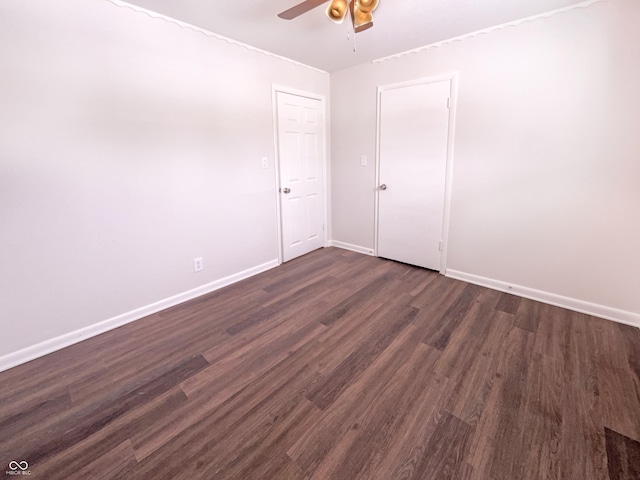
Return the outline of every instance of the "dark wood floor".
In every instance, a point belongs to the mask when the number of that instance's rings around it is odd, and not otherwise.
[[[511,480],[534,479],[640,479],[640,330],[457,281],[419,268],[332,248],[319,250],[265,273],[0,374],[0,462],[27,461],[33,479],[333,479],[445,479]]]

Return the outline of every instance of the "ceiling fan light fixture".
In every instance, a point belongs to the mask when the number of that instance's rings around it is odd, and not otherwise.
[[[354,14],[354,25],[356,28],[373,22],[373,15],[369,12],[364,12],[356,8]]]
[[[336,23],[342,23],[347,13],[348,5],[347,0],[332,0],[327,9],[326,14],[329,19]]]
[[[356,9],[355,7],[356,12],[359,11],[365,14],[373,12],[377,8],[378,4],[378,0],[356,0]]]

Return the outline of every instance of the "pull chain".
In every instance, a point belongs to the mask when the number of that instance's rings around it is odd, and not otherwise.
[[[353,27],[354,26],[350,24],[352,23],[348,23],[347,26],[347,40],[350,40]],[[355,30],[353,30],[353,51],[355,52],[357,51],[356,38]]]

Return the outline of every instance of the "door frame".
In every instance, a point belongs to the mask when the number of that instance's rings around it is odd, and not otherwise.
[[[329,200],[328,196],[329,174],[329,163],[327,157],[328,150],[326,100],[325,96],[318,94],[276,84],[272,84],[272,107],[273,123],[274,145],[274,162],[277,227],[278,261],[279,265],[283,263],[283,238],[282,197],[280,193],[281,184],[280,165],[279,126],[278,120],[277,99],[278,92],[320,101],[321,117],[321,129],[323,137],[322,146],[322,186],[323,200],[322,204],[323,212],[323,236],[322,241],[323,247],[327,247],[329,217]]]
[[[378,256],[379,201],[380,169],[380,145],[381,123],[381,96],[384,91],[418,85],[436,83],[444,81],[450,81],[450,95],[447,150],[445,177],[445,195],[444,202],[442,243],[439,273],[446,275],[451,200],[455,134],[458,82],[459,75],[457,71],[444,74],[432,76],[386,85],[377,86],[376,111],[376,136],[374,202],[374,255]]]

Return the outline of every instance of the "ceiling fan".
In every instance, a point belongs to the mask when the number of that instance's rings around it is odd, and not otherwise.
[[[342,23],[346,16],[349,14],[355,33],[358,33],[373,27],[373,17],[372,13],[378,5],[378,0],[332,0],[328,6],[326,12],[327,17],[336,23]],[[278,17],[288,20],[293,19],[327,2],[329,0],[306,0],[291,8],[280,13]]]

